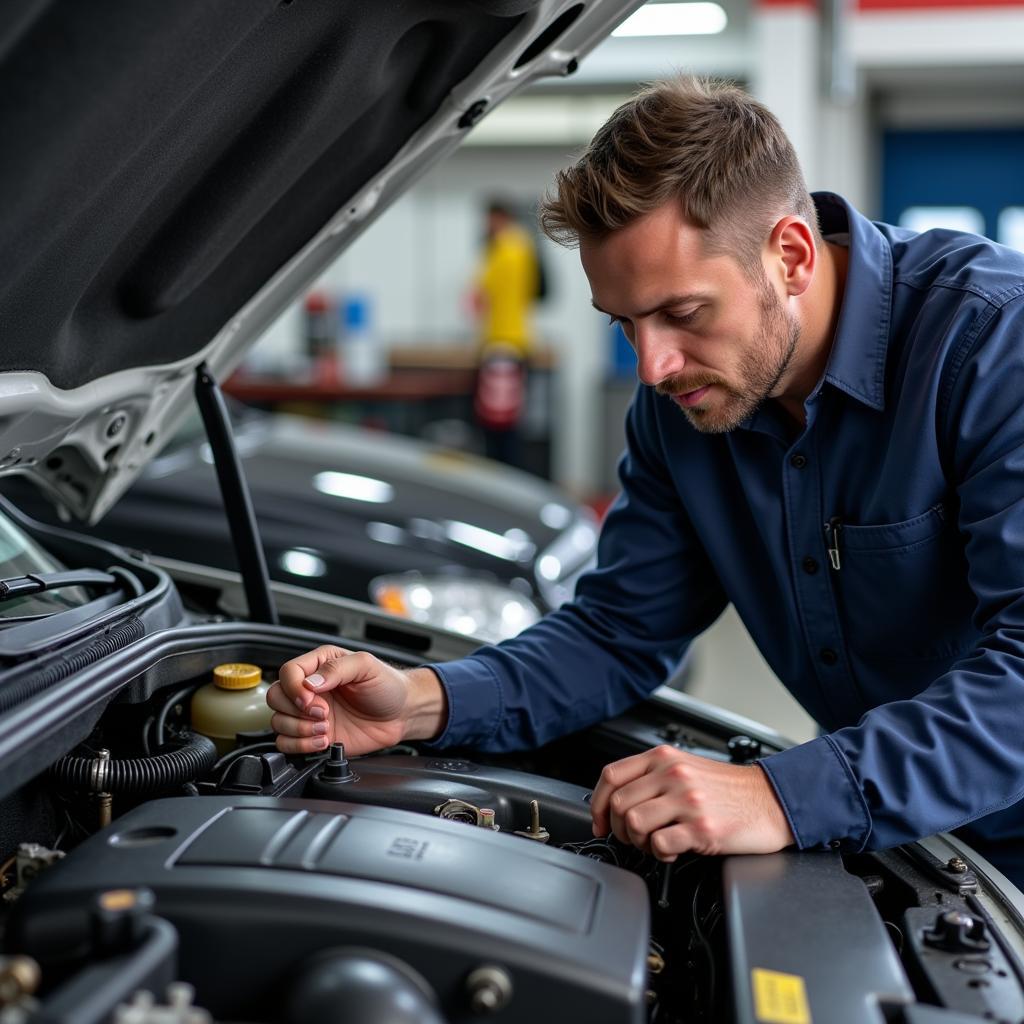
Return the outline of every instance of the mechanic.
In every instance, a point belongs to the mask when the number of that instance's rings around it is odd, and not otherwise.
[[[580,579],[576,599],[516,638],[452,663],[401,671],[363,654],[326,646],[288,662],[269,693],[280,750],[309,753],[338,738],[355,754],[410,738],[497,751],[533,746],[615,715],[650,693],[694,638],[732,601],[771,667],[825,731],[821,736],[747,766],[728,765],[662,746],[607,766],[593,794],[594,825],[670,861],[681,853],[772,852],[793,843],[803,849],[878,849],[971,824],[962,834],[1019,885],[1024,881],[1024,570],[1024,256],[979,237],[939,230],[921,234],[869,221],[834,193],[808,194],[792,147],[772,114],[733,86],[682,78],[654,85],[617,110],[575,165],[561,172],[541,215],[546,232],[560,242],[577,243],[596,307],[621,323],[637,354],[640,384],[627,416],[627,449],[620,464],[621,491],[602,529],[598,568]]]

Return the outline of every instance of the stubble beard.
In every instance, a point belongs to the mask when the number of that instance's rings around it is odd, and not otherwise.
[[[775,390],[792,361],[800,335],[800,325],[788,316],[780,300],[765,278],[759,285],[759,326],[756,338],[743,355],[739,368],[740,385],[733,386],[714,374],[681,375],[661,381],[656,387],[657,393],[670,395],[685,393],[713,384],[725,392],[725,401],[715,407],[699,405],[690,408],[678,406],[693,427],[703,433],[716,434],[729,432],[748,419]]]

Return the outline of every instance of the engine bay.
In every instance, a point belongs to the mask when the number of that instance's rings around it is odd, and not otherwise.
[[[27,892],[11,887],[5,945],[37,963],[56,1008],[76,1002],[85,977],[103,975],[108,1009],[128,1005],[141,976],[134,970],[101,968],[110,957],[151,959],[156,935],[164,939],[159,985],[186,979],[194,992],[194,1004],[218,1020],[308,1020],[312,1006],[341,996],[360,1011],[341,1020],[457,1020],[514,1006],[516,1019],[565,1017],[630,1022],[677,1017],[657,1010],[664,999],[708,1000],[710,945],[679,949],[682,930],[666,926],[678,917],[714,933],[721,925],[716,862],[665,865],[611,837],[593,837],[588,790],[567,779],[405,746],[351,761],[337,743],[324,756],[287,757],[274,749],[271,733],[242,732],[224,755],[222,739],[194,733],[188,707],[204,684],[198,679],[139,703],[112,703],[86,742],[37,780],[36,817],[46,803],[53,841],[33,844]],[[672,894],[688,871],[706,879],[707,906],[688,901],[670,916]]]
[[[591,830],[590,791],[603,763],[664,742],[724,760],[749,761],[763,753],[763,740],[717,728],[653,701],[590,731],[525,754],[492,756],[407,745],[352,759],[338,743],[321,755],[285,757],[246,714],[234,737],[196,733],[194,704],[211,677],[207,670],[173,685],[127,688],[106,707],[83,742],[3,802],[5,847],[17,849],[4,868],[4,951],[0,974],[9,984],[2,1021],[240,1022],[328,1020],[363,1021],[579,1020],[616,1022],[759,1021],[776,1001],[808,1010],[828,991],[832,1022],[916,1021],[921,999],[989,1019],[1019,1020],[1024,1008],[1014,955],[973,900],[978,879],[945,875],[921,850],[856,855],[784,853],[767,857],[684,857],[669,865]],[[272,661],[257,666],[264,685],[275,676]],[[970,927],[941,924],[955,916],[970,917]]]

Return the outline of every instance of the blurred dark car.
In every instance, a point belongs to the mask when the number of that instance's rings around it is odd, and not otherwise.
[[[272,415],[231,403],[234,436],[249,484],[271,577],[357,600],[370,600],[393,613],[492,642],[512,636],[572,596],[577,576],[594,562],[598,530],[595,517],[542,479],[478,457],[407,438],[294,416]],[[140,551],[232,569],[238,565],[208,444],[198,416],[191,418],[93,530],[96,535]],[[0,491],[34,518],[60,525],[62,518],[50,500],[28,481],[14,477],[0,480]]]

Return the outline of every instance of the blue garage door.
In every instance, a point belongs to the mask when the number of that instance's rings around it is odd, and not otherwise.
[[[974,131],[888,131],[883,135],[882,220],[921,230],[933,226],[947,226],[978,232],[1016,248],[1024,249],[1024,128]]]

